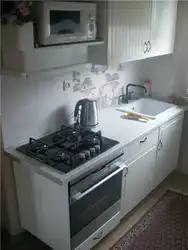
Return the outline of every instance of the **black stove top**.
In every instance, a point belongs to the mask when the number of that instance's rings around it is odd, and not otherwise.
[[[37,139],[30,138],[28,143],[17,148],[17,150],[22,152],[50,166],[62,172],[66,173],[72,170],[104,152],[120,142],[101,136],[101,131],[96,132],[90,131],[92,130],[87,130],[73,126],[62,126],[61,129],[51,134],[36,140]]]

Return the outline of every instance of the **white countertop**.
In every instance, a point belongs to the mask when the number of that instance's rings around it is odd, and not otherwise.
[[[21,163],[30,168],[34,171],[58,183],[58,184],[62,184],[71,180],[81,174],[85,172],[90,168],[97,165],[97,163],[110,154],[120,150],[126,145],[139,138],[160,126],[169,120],[183,113],[185,109],[180,107],[175,107],[164,112],[157,116],[157,119],[148,121],[147,123],[136,121],[126,119],[122,117],[123,113],[116,110],[116,107],[112,107],[110,108],[106,108],[101,110],[99,114],[99,122],[100,126],[96,129],[101,131],[103,136],[119,141],[120,143],[114,147],[88,162],[72,171],[66,174],[61,173],[38,161],[22,153],[18,152],[15,148],[11,149],[10,148],[5,150],[7,154],[15,160]]]

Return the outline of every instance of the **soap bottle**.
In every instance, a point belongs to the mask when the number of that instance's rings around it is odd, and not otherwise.
[[[151,80],[147,79],[145,80],[144,80],[142,85],[147,89],[147,91],[144,95],[147,97],[151,96]]]

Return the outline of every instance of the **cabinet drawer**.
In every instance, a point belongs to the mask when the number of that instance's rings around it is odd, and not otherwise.
[[[141,151],[148,148],[150,146],[154,144],[157,144],[158,142],[159,133],[159,129],[157,129],[152,132],[142,137],[138,140],[135,141],[124,147],[124,160],[126,161],[130,159],[135,155],[139,153]]]
[[[76,246],[75,250],[88,250],[92,248],[94,246],[103,238],[113,229],[119,224],[120,220],[120,213],[118,213],[115,215],[108,221],[99,229],[88,238],[81,244],[77,247]]]

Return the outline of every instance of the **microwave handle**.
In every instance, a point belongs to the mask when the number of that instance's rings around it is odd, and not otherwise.
[[[114,172],[109,175],[105,178],[103,179],[99,182],[94,185],[93,186],[82,193],[79,192],[73,195],[75,196],[71,197],[71,201],[73,201],[70,203],[74,203],[74,202],[79,200],[81,199],[88,194],[98,187],[105,182],[120,172],[124,169],[126,168],[127,169],[127,173],[128,173],[128,169],[125,167],[127,167],[124,163],[120,165],[119,169],[118,169]]]

